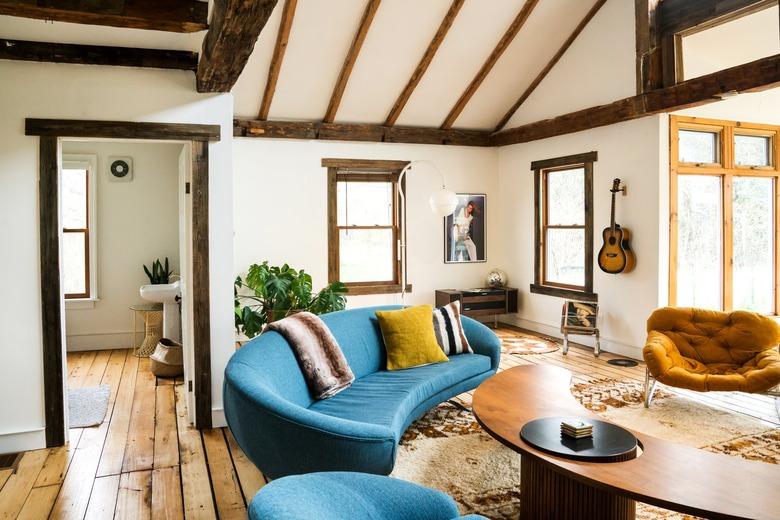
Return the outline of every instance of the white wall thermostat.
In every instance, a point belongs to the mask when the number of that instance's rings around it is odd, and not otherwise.
[[[109,180],[119,182],[126,182],[131,181],[133,176],[132,167],[132,157],[108,157]]]

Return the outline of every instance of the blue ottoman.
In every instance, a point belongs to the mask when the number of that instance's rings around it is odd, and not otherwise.
[[[444,493],[401,480],[371,474],[347,472],[324,472],[295,476],[289,476],[274,481],[262,488],[253,499],[249,507],[249,519],[254,520],[298,520],[309,519],[332,520],[449,520],[461,518],[454,500]],[[468,519],[485,519],[477,515],[468,515]]]

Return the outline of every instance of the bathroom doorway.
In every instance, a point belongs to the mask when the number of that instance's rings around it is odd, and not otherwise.
[[[76,121],[27,120],[27,134],[40,136],[40,208],[41,280],[47,446],[63,445],[67,438],[67,380],[77,363],[68,364],[66,346],[87,352],[93,344],[121,346],[123,332],[75,335],[78,319],[71,318],[65,296],[70,294],[70,306],[96,308],[102,303],[101,254],[107,254],[101,244],[100,219],[89,220],[89,203],[93,205],[93,217],[111,215],[130,227],[144,219],[136,218],[155,204],[167,204],[172,222],[166,233],[149,233],[171,246],[167,249],[150,245],[146,267],[154,274],[152,265],[158,257],[164,270],[164,255],[169,255],[169,270],[178,271],[182,312],[181,342],[184,346],[185,373],[176,394],[184,396],[188,418],[200,429],[211,426],[211,388],[208,251],[208,141],[219,139],[219,127],[211,125],[189,125]],[[129,212],[120,212],[122,189],[126,196],[133,181],[121,178],[134,174],[133,156],[121,150],[140,150],[147,141],[150,148],[164,149],[174,169],[168,185],[177,187],[164,201],[151,200],[149,204],[135,203]],[[64,215],[62,211],[72,209],[64,203],[62,189],[78,186],[77,195],[85,198],[85,215]],[[101,175],[115,184],[104,190],[120,193],[114,202],[104,201],[110,213],[100,211],[100,180]],[[125,301],[113,301],[114,311],[126,305],[126,320],[131,321],[131,311]],[[106,365],[120,356],[95,352]],[[124,239],[119,231],[107,241],[122,244]],[[133,241],[129,236],[123,242],[128,251],[132,251]],[[87,144],[94,144],[99,153],[90,154]],[[119,294],[139,293],[127,287]],[[139,279],[128,275],[127,283],[134,283]],[[140,346],[130,339],[128,347]],[[116,153],[107,149],[112,146],[119,147]]]

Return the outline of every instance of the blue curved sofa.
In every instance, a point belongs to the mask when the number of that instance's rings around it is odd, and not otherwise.
[[[233,355],[225,369],[224,406],[227,422],[239,445],[258,468],[270,478],[321,471],[353,471],[388,475],[393,470],[398,442],[409,424],[436,405],[471,389],[496,372],[500,357],[500,341],[490,329],[474,320],[463,316],[463,328],[475,354],[452,355],[450,361],[398,371],[385,371],[386,355],[375,311],[398,309],[402,306],[383,306],[346,310],[321,316],[339,343],[356,378],[351,386],[331,398],[317,401],[312,398],[293,352],[283,337],[276,332],[267,332],[249,342]]]
[[[286,477],[274,481],[263,487],[254,497],[248,509],[249,520],[293,520],[312,519],[335,520],[451,520],[455,519],[486,520],[484,516],[474,515],[461,516],[454,500],[443,492],[393,478],[361,473],[337,472],[328,472]]]

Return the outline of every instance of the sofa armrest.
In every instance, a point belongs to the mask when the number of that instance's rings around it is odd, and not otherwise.
[[[462,315],[461,320],[463,326],[464,332],[472,348],[475,353],[487,356],[491,359],[491,370],[496,371],[499,365],[501,352],[501,342],[497,335],[489,328],[478,321]]]

